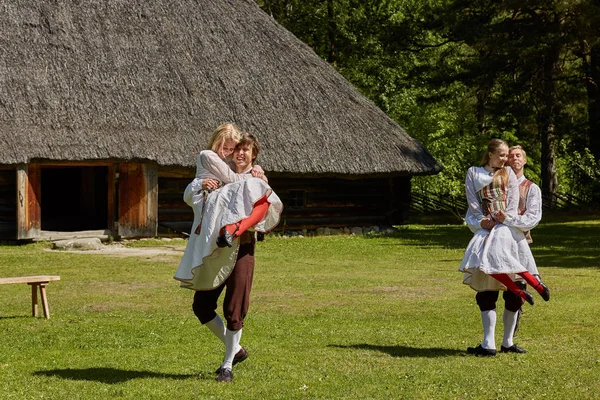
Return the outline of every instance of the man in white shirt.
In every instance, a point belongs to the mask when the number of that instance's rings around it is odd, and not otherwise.
[[[507,163],[513,170],[518,179],[520,195],[519,205],[518,209],[519,213],[518,217],[511,219],[511,225],[520,229],[525,233],[528,243],[533,243],[529,231],[537,226],[542,217],[542,202],[541,191],[538,185],[527,179],[524,175],[524,168],[527,163],[526,152],[518,145],[509,148],[509,158]]]

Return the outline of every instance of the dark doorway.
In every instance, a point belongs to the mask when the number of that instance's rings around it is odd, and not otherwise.
[[[76,231],[105,229],[109,226],[107,222],[108,206],[108,167],[42,167],[41,172],[41,229],[49,231],[62,231],[69,232]]]

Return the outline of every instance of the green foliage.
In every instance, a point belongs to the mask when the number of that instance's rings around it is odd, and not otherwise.
[[[600,61],[594,58],[594,49],[600,48],[600,4],[594,0],[492,2],[481,0],[366,0],[329,0],[325,2],[288,0],[261,0],[259,5],[332,64],[363,93],[423,144],[445,168],[437,177],[422,177],[415,179],[415,191],[426,187],[438,194],[456,195],[463,192],[464,171],[479,160],[486,141],[492,137],[500,137],[512,144],[522,144],[529,154],[529,177],[541,185],[551,179],[552,166],[547,161],[554,158],[558,167],[558,191],[589,199],[599,198],[600,189],[580,170],[570,171],[569,166],[591,161],[585,154],[600,156],[600,126],[589,110],[600,109]],[[546,134],[550,125],[554,127],[556,144]]]
[[[216,383],[214,371],[222,359],[224,348],[206,328],[202,327],[191,312],[192,293],[182,288],[171,278],[183,251],[176,255],[128,257],[48,250],[46,245],[2,246],[2,276],[57,274],[62,279],[47,286],[52,319],[30,317],[30,291],[27,285],[0,285],[0,391],[2,399],[108,399],[213,399],[351,399],[364,398],[457,399],[518,398],[594,398],[600,389],[597,310],[600,306],[598,249],[600,234],[600,221],[581,219],[569,222],[543,224],[534,231],[533,252],[546,282],[552,289],[552,300],[545,304],[537,295],[535,307],[526,306],[516,341],[530,353],[482,359],[465,355],[465,348],[481,341],[481,324],[472,289],[462,284],[457,268],[471,234],[463,225],[405,226],[389,237],[273,238],[259,243],[251,302],[241,341],[251,356],[234,368],[235,380],[230,384]],[[497,341],[503,331],[499,313]]]

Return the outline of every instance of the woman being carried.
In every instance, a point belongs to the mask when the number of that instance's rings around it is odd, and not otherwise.
[[[267,183],[261,169],[256,173],[261,179],[253,177],[252,174],[235,174],[227,163],[241,135],[236,126],[232,124],[221,124],[213,134],[209,146],[210,150],[204,150],[198,155],[196,177],[187,187],[184,194],[184,201],[194,209],[194,220],[189,240],[174,279],[181,281],[181,286],[195,290],[208,290],[219,286],[229,275],[235,264],[240,235],[253,226],[255,231],[268,232],[275,228],[278,223],[283,206],[280,200]]]

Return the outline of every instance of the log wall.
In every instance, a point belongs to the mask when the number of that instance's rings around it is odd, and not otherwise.
[[[284,204],[284,209],[280,223],[276,231],[286,230],[315,229],[321,227],[345,227],[401,224],[410,202],[410,177],[359,179],[321,178],[300,178],[291,176],[270,178],[269,182]],[[182,199],[185,188],[193,178],[193,172],[183,169],[170,169],[162,167],[159,171],[158,219],[160,232],[177,232],[190,233],[193,217],[193,211]]]

